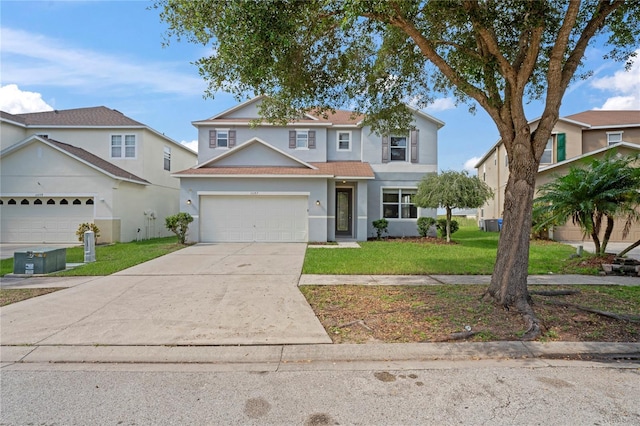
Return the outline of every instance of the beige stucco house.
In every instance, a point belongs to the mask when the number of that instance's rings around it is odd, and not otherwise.
[[[544,184],[559,176],[567,173],[570,167],[578,165],[595,157],[600,158],[612,149],[623,155],[640,152],[640,111],[636,110],[609,111],[603,110],[590,110],[560,118],[554,128],[543,155],[536,180],[536,187]],[[508,161],[505,147],[499,140],[481,159],[476,165],[478,176],[492,188],[495,195],[479,211],[478,217],[481,224],[484,220],[501,218],[505,187],[509,176]],[[580,241],[583,235],[578,227],[569,224],[564,226],[553,228],[552,238],[561,241]],[[621,231],[622,223],[617,223],[611,241],[631,241],[640,239],[640,225],[635,224],[626,240],[622,239]],[[530,124],[532,131],[538,126],[538,120],[533,120]]]
[[[164,226],[164,218],[179,211],[179,180],[171,176],[172,172],[194,166],[198,154],[155,130],[126,116],[119,111],[100,106],[96,107],[22,114],[0,113],[0,210],[1,224],[0,241],[4,243],[69,243],[77,241],[76,231],[80,223],[93,222],[100,228],[99,242],[129,241],[169,235]]]

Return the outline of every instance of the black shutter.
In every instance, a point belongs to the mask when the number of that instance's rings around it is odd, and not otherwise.
[[[289,148],[291,149],[295,149],[296,147],[296,131],[294,130],[290,130],[289,133]]]
[[[234,130],[229,130],[228,135],[228,146],[229,148],[233,148],[236,144],[236,131]]]
[[[209,147],[212,148],[216,148],[217,144],[216,134],[216,130],[210,130],[209,133]]]
[[[418,161],[418,141],[419,131],[420,130],[416,129],[410,132],[410,139],[411,159],[411,163],[417,163]]]
[[[311,149],[315,149],[316,147],[316,136],[315,131],[311,130],[312,131],[308,131],[308,148]]]
[[[386,163],[389,162],[389,135],[383,135],[382,138],[382,163]]]

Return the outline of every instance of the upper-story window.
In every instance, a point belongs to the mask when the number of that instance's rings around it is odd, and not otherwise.
[[[416,189],[409,189],[385,188],[383,191],[383,201],[382,205],[383,209],[383,217],[391,219],[406,219],[417,218],[418,213],[417,208],[413,202],[413,199],[416,193]]]
[[[351,132],[349,131],[338,131],[337,134],[337,150],[340,151],[351,151]]]
[[[216,146],[219,148],[228,148],[229,146],[229,134],[228,130],[218,130],[217,133],[217,137]]]
[[[136,158],[136,152],[137,148],[136,139],[136,135],[132,134],[115,134],[111,136],[111,158]]]
[[[209,130],[209,148],[223,148],[225,149],[234,147],[236,143],[236,130],[221,129]]]
[[[390,138],[390,145],[391,161],[407,161],[407,147],[408,147],[406,135],[400,136],[396,135],[392,135]]]
[[[316,149],[316,134],[315,130],[289,130],[289,149]]]
[[[622,134],[623,132],[619,131],[621,132],[607,132],[607,140],[608,146],[622,142]]]
[[[551,164],[553,161],[553,137],[550,137],[546,145],[540,161],[541,164]]]
[[[172,148],[164,146],[163,157],[163,166],[164,170],[169,171],[170,171],[171,165],[171,149]]]

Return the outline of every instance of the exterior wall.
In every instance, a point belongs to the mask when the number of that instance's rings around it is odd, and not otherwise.
[[[352,188],[352,207],[352,239],[360,241],[366,241],[368,237],[368,185],[372,182],[367,180],[353,181],[341,181],[329,180],[327,187],[327,211],[330,212],[327,217],[327,241],[336,241],[336,219],[335,215],[336,209],[336,188]]]
[[[360,161],[362,148],[362,137],[363,131],[359,128],[340,128],[333,127],[327,130],[327,161]],[[351,132],[351,150],[347,151],[338,151],[337,146],[337,138],[338,132]]]
[[[2,121],[0,121],[0,151],[1,151],[18,142],[26,138],[27,134],[26,128],[16,125]]]
[[[200,126],[198,129],[198,163],[203,163],[224,153],[228,152],[229,148],[209,148],[209,130],[236,130],[236,146],[257,138],[305,162],[323,162],[327,161],[327,129],[324,127],[303,125],[287,127],[265,126],[250,127],[248,126],[226,126],[222,124],[219,126]],[[316,149],[289,149],[289,130],[314,130],[316,133]]]
[[[640,145],[640,128],[609,128],[605,129],[588,130],[584,132],[582,143],[583,152],[590,152],[607,146],[607,133],[610,132],[623,131],[622,137],[624,142],[636,144]]]
[[[268,178],[195,178],[183,177],[180,194],[180,211],[186,212],[192,215],[194,220],[190,226],[189,241],[199,242],[199,198],[198,193],[214,191],[243,193],[259,195],[255,192],[271,192],[275,193],[298,192],[308,192],[309,241],[327,242],[327,219],[330,214],[326,179],[310,178],[290,179]],[[316,205],[316,201],[320,201],[320,205]],[[186,203],[191,199],[191,204]]]

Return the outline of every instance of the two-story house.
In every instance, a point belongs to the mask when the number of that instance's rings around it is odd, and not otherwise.
[[[99,242],[129,241],[169,235],[164,223],[164,217],[179,212],[179,181],[170,174],[196,164],[196,153],[159,132],[126,116],[119,111],[103,107],[95,107],[22,114],[0,113],[0,174],[0,211],[1,221],[0,240],[4,243],[71,243],[79,241],[76,234],[79,224],[88,222],[96,224],[100,230]]]
[[[558,176],[566,174],[572,166],[578,166],[592,158],[602,158],[608,151],[613,150],[623,155],[640,153],[640,111],[636,110],[613,111],[609,110],[590,110],[560,118],[553,130],[542,157],[536,180],[537,187],[551,181]],[[495,195],[479,211],[479,218],[481,225],[485,219],[501,218],[504,199],[504,192],[509,175],[508,160],[505,147],[499,140],[481,159],[476,165],[478,176],[492,188]],[[578,241],[582,239],[582,233],[579,228],[570,224],[553,228],[552,237],[560,241]],[[640,227],[636,223],[626,240],[640,240]],[[611,241],[623,241],[621,233],[622,223],[617,223]],[[536,127],[539,121],[535,119],[529,123],[533,131]]]
[[[258,107],[263,98],[258,96],[210,118],[192,123],[198,130],[198,166],[174,174],[181,182],[181,210],[189,213],[196,219],[191,226],[190,237],[191,241],[214,242],[274,241],[321,242],[343,239],[365,240],[374,234],[372,221],[385,217],[389,222],[389,236],[417,236],[417,218],[421,216],[435,216],[435,209],[420,209],[412,203],[418,184],[425,173],[437,173],[437,133],[444,123],[420,111],[412,110],[415,124],[409,129],[378,135],[362,124],[362,117],[354,117],[350,111],[338,111],[325,117],[308,112],[286,126],[277,126],[266,123],[254,125],[259,118]]]

